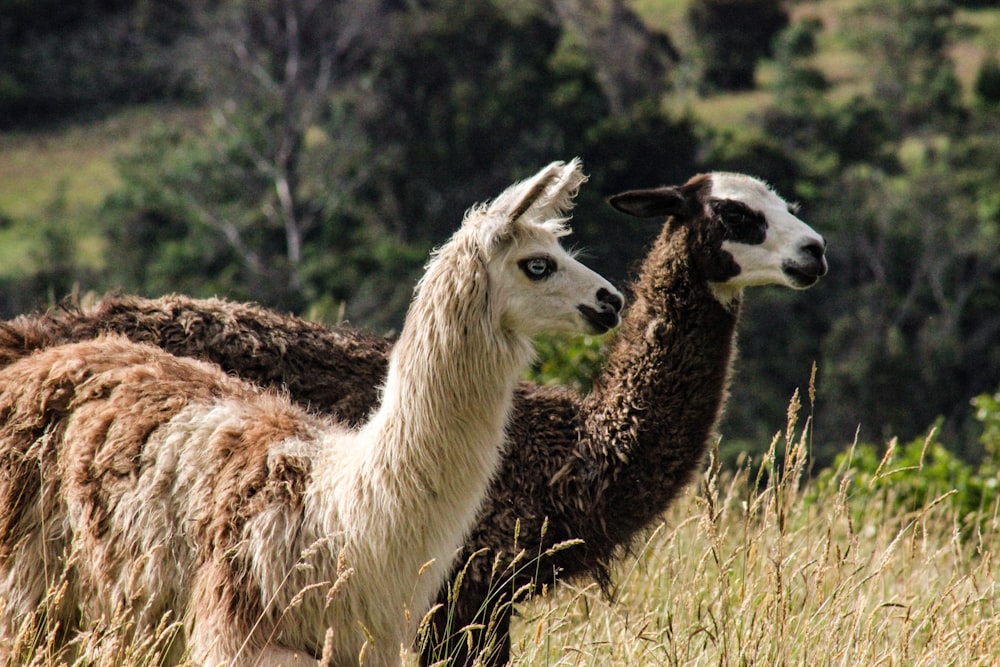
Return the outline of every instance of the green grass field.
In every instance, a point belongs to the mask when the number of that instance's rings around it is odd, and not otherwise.
[[[105,198],[119,183],[115,165],[116,156],[130,149],[154,125],[165,122],[194,122],[201,116],[199,111],[153,107],[139,107],[122,111],[106,118],[40,131],[0,134],[0,242],[0,277],[23,274],[36,270],[39,258],[45,256],[51,233],[64,234],[70,238],[74,258],[80,266],[98,268],[103,262],[103,244],[96,223],[99,208]]]

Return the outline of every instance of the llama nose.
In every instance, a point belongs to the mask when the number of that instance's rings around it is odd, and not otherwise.
[[[810,261],[815,264],[811,271],[816,277],[826,275],[828,268],[827,260],[825,256],[826,244],[825,240],[821,236],[818,241],[814,240],[809,241],[802,245],[801,250],[805,255],[811,258]]]
[[[802,251],[818,260],[822,259],[825,253],[826,246],[825,239],[821,239],[818,241],[811,241],[802,246]]]
[[[600,288],[597,293],[597,298],[599,302],[611,308],[615,313],[620,313],[624,305],[624,299],[618,294],[612,292],[605,288]]]
[[[624,298],[613,288],[599,288],[596,294],[597,308],[584,304],[577,305],[577,309],[590,326],[593,333],[602,334],[610,329],[619,325],[621,320],[620,312],[624,304]]]

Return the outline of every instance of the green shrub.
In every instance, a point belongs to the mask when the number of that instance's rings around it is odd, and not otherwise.
[[[581,336],[568,339],[559,337],[541,337],[536,344],[538,355],[537,360],[529,372],[529,378],[540,384],[563,384],[584,392],[589,391],[593,380],[603,363],[605,337],[589,336]]]
[[[983,430],[980,436],[980,440],[990,459],[990,465],[996,467],[1000,462],[1000,390],[993,394],[984,394],[974,398],[972,402],[975,409],[975,417],[982,425]]]
[[[893,439],[881,454],[874,445],[865,443],[854,446],[848,451],[839,455],[833,467],[820,473],[816,486],[816,493],[820,494],[838,480],[849,479],[848,496],[856,514],[860,515],[871,502],[884,503],[902,513],[919,513],[940,502],[946,502],[963,521],[963,528],[972,528],[990,516],[997,501],[998,472],[995,465],[975,466],[959,458],[938,439],[940,422],[932,427],[926,437],[915,439],[903,444]]]

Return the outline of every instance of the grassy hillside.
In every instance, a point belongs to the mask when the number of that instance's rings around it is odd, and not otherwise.
[[[871,83],[871,64],[849,43],[847,19],[862,3],[858,0],[808,0],[788,4],[792,23],[813,17],[820,20],[824,28],[818,39],[818,51],[812,64],[824,73],[831,85],[831,98],[847,99],[857,93],[869,92]],[[988,55],[1000,51],[1000,9],[958,10],[955,42],[950,53],[967,102],[971,100],[973,82],[981,64]],[[739,124],[771,101],[766,87],[773,75],[768,63],[763,63],[757,72],[761,90],[736,93],[726,93],[703,97],[684,86],[685,79],[696,80],[690,73],[680,78],[681,89],[665,102],[672,108],[690,109],[703,121],[721,127]],[[685,17],[690,0],[632,0],[631,5],[652,25],[667,33],[684,54],[697,53],[697,43],[686,23]]]
[[[197,119],[196,112],[154,107],[139,107],[97,120],[81,122],[46,130],[0,134],[0,242],[0,277],[30,272],[45,255],[53,234],[68,237],[76,259],[82,266],[98,268],[104,260],[104,247],[96,230],[95,217],[103,200],[118,184],[114,157],[133,146],[151,126],[159,122],[190,121]]]

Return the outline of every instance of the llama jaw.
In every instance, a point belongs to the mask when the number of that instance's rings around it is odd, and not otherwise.
[[[593,334],[602,334],[619,324],[619,318],[616,312],[605,311],[599,311],[588,306],[584,305],[578,305],[577,309],[591,328]]]
[[[827,260],[820,249],[814,257],[805,262],[794,262],[787,259],[782,265],[782,271],[789,281],[789,286],[795,289],[805,289],[814,285],[822,276],[826,275],[828,268]]]
[[[600,303],[597,308],[582,304],[578,305],[577,309],[589,326],[593,329],[592,334],[602,334],[615,327],[620,323],[620,314],[624,301],[621,296],[605,289],[600,289],[597,296]]]

